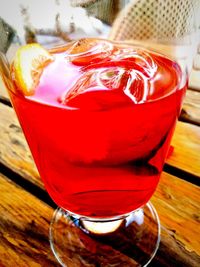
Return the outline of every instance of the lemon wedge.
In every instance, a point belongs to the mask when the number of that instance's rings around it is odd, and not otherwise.
[[[11,71],[13,79],[17,87],[17,90],[21,91],[25,96],[33,95],[36,88],[38,84],[43,70],[46,65],[53,61],[53,56],[44,48],[39,44],[35,43],[31,44],[28,44],[21,47],[17,50],[15,57],[11,66]]]

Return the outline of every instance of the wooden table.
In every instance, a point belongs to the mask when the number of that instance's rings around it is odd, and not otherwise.
[[[59,266],[51,251],[48,239],[49,224],[53,214],[55,206],[44,189],[44,187],[35,166],[29,149],[5,90],[0,85],[0,266],[4,267],[15,266],[43,266],[48,267],[55,266]],[[187,95],[185,99],[183,109],[175,133],[172,143],[174,150],[172,154],[168,159],[165,165],[158,188],[152,198],[152,202],[156,209],[159,215],[161,223],[161,241],[157,254],[149,266],[190,267],[195,267],[200,266],[200,215],[199,211],[200,199],[200,88],[196,81],[194,86],[187,91]],[[70,266],[93,266],[95,265],[87,265],[83,260],[81,265],[74,264]],[[105,266],[99,263],[95,266]],[[130,266],[126,264],[121,266]]]

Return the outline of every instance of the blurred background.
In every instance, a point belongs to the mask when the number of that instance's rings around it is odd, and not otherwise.
[[[192,69],[190,77],[190,86],[200,89],[200,45],[200,12],[199,8],[200,4],[200,0],[136,0],[41,0],[37,2],[33,0],[0,0],[0,29],[1,35],[0,46],[0,50],[4,52],[10,61],[16,50],[21,44],[37,42],[48,48],[62,44],[78,38],[91,37],[107,38],[117,41],[126,41],[147,46],[150,42],[157,43],[166,45],[167,42],[172,43],[172,40],[178,39],[182,35],[191,35],[195,29],[195,34],[191,37],[195,40],[194,51],[189,47],[192,60],[194,52],[195,56],[193,63],[191,61]],[[194,25],[191,19],[196,14],[197,25]]]
[[[0,29],[8,33],[7,40],[1,41],[1,49],[4,49],[9,46],[12,38],[16,35],[19,42],[22,43],[38,42],[48,46],[61,43],[82,37],[108,37],[111,26],[115,18],[121,9],[126,5],[128,1],[120,0],[45,0],[41,0],[39,4],[32,0],[0,0],[1,7],[0,12]]]

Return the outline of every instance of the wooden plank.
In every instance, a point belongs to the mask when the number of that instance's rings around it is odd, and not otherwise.
[[[39,177],[39,175],[33,161],[31,154],[24,137],[13,109],[5,105],[0,103],[0,140],[4,140],[0,142],[0,162],[14,171],[40,187],[43,188],[43,184]],[[199,155],[200,149],[200,130],[198,126],[188,124],[182,122],[178,122],[174,137],[173,136],[172,145],[174,146],[174,150],[171,156],[167,159],[167,163],[170,165],[183,170],[196,176],[200,176],[200,159]]]
[[[26,267],[60,266],[56,261],[50,249],[49,238],[49,226],[53,214],[53,210],[42,202],[10,181],[4,176],[0,174],[0,266],[3,267],[19,266]],[[81,239],[79,238],[78,233],[71,222],[66,225],[70,240],[66,239],[65,244],[67,245],[66,256],[69,261],[69,267],[82,267],[109,266],[102,264],[105,262],[106,254],[108,254],[107,258],[112,258],[117,259],[118,265],[116,266],[136,266],[131,264],[133,261],[127,256],[117,251],[111,247],[104,245],[86,238],[90,242],[95,243],[96,247],[98,244],[98,250],[94,249],[90,251],[90,247],[84,246]],[[81,238],[84,238],[83,232]],[[62,240],[60,240],[60,244],[62,245]]]
[[[7,267],[15,266],[26,267],[32,266],[30,267],[49,266],[47,267],[59,266],[50,249],[48,238],[49,224],[53,211],[50,207],[45,204],[7,179],[2,175],[0,175],[0,267]]]
[[[176,241],[181,243],[188,252],[195,252],[200,256],[200,237],[199,233],[200,229],[199,213],[200,199],[200,187],[199,187],[188,182],[171,175],[164,172],[161,175],[159,184],[151,200],[157,211],[161,221],[162,227],[167,228],[171,233]]]
[[[32,157],[31,153],[24,136],[14,111],[11,107],[5,105],[0,103],[0,163],[1,163],[20,175],[26,179],[37,185],[41,188],[43,188],[43,184],[40,178]]]
[[[0,174],[0,266],[4,267],[15,266],[58,266],[50,250],[48,238],[48,231],[53,212],[51,208],[15,184],[6,177]],[[152,199],[152,202],[156,208],[160,218],[162,227],[160,246],[155,258],[150,266],[154,267],[157,266],[181,266],[194,267],[199,266],[200,262],[199,212],[200,198],[199,200],[200,188],[187,182],[167,174],[163,173],[158,187]],[[111,257],[111,259],[117,259],[118,265],[114,266],[135,266],[133,261],[127,256],[108,245],[102,244],[87,237],[82,234],[81,239],[78,235],[79,233],[70,222],[67,226],[71,238],[68,247],[67,254],[73,262],[68,266],[79,267],[111,266],[105,264],[106,260],[105,257]],[[94,249],[84,243],[84,239],[88,241],[98,249]],[[78,248],[78,254],[72,253]],[[91,263],[95,260],[95,264]]]
[[[186,123],[182,122],[178,122],[176,128],[175,133],[172,139],[172,143],[171,143],[174,148],[173,152],[169,158],[167,159],[166,163],[172,166],[190,173],[199,178],[200,176],[200,127]]]
[[[188,122],[193,123],[199,126],[200,126],[200,92],[187,89],[186,96],[184,100],[183,109],[179,119]]]
[[[153,262],[155,262],[158,256],[161,259],[166,254],[172,258],[169,266],[195,266],[193,267],[200,266],[200,257],[196,258],[196,263],[192,259],[196,254],[200,256],[200,239],[199,232],[200,228],[199,219],[199,206],[200,202],[199,193],[200,188],[180,179],[165,173],[162,173],[158,187],[151,200],[158,213],[161,223],[161,244],[155,259]],[[160,264],[166,266],[168,266],[161,260]],[[152,264],[152,267],[157,266],[161,266],[158,264]],[[190,257],[185,257],[184,253],[185,253]]]

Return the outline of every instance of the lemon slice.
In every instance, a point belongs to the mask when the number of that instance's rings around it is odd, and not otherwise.
[[[29,95],[33,95],[36,87],[38,85],[40,77],[45,66],[49,64],[53,60],[53,56],[45,49],[40,45],[36,43],[32,44],[28,44],[21,47],[17,50],[15,57],[12,64],[12,68],[11,70],[13,79],[17,87],[17,89],[27,96]]]

